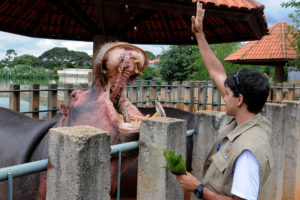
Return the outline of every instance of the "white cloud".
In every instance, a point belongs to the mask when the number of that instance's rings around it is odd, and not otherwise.
[[[50,49],[57,46],[58,44],[58,42],[54,40],[46,39],[41,39],[39,40],[35,43],[36,47],[44,49]]]
[[[296,9],[288,8],[282,8],[280,3],[287,2],[287,0],[257,0],[257,1],[265,6],[264,13],[267,19],[268,25],[271,26],[272,26],[280,21],[285,21],[291,24],[291,19],[288,17],[290,13],[291,13]]]
[[[168,48],[170,46],[168,45],[135,45],[137,46],[145,51],[149,51],[153,53],[154,55],[158,55],[162,53],[163,50]]]

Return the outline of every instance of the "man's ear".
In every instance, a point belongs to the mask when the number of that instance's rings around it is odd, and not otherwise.
[[[244,98],[242,94],[239,94],[238,99],[238,107],[241,107],[244,103]]]

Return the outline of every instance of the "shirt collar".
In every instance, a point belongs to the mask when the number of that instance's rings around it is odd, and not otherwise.
[[[228,138],[231,142],[240,135],[247,130],[252,127],[260,121],[261,121],[262,117],[263,116],[259,113],[257,114],[253,117],[240,125],[229,133],[227,136]]]

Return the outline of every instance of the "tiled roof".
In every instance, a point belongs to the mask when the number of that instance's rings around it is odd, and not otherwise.
[[[264,9],[264,5],[263,5],[258,2],[254,0],[193,0],[193,2],[200,1],[198,2],[202,2],[206,4],[213,4],[219,7],[220,6],[225,6],[229,8],[234,8],[245,9],[250,10],[259,8]]]
[[[190,0],[128,0],[124,1],[110,0],[16,0],[7,1],[0,1],[0,30],[8,32],[32,37],[69,40],[90,41],[108,41],[117,40],[137,44],[180,44],[184,45],[191,44],[197,44],[195,37],[191,30],[191,16],[196,14],[195,4]],[[256,40],[268,33],[268,29],[266,20],[264,16],[264,6],[254,0],[202,0],[205,9],[204,30],[208,43],[218,43],[242,41]]]
[[[297,55],[297,48],[291,47],[290,42],[292,37],[290,33],[287,40],[286,35],[288,28],[286,27],[291,27],[287,22],[281,21],[270,28],[269,35],[265,35],[259,40],[251,41],[237,50],[231,54],[227,58],[223,59],[228,62],[244,64],[248,63],[251,64],[262,64],[275,65],[285,62],[290,59],[295,59]]]
[[[160,59],[156,59],[149,61],[149,64],[152,64],[160,62]]]

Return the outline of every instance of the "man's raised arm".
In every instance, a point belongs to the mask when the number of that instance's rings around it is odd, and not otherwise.
[[[218,90],[224,98],[225,94],[225,89],[224,82],[227,76],[223,66],[222,65],[218,59],[214,54],[210,48],[206,40],[205,35],[203,31],[203,20],[205,11],[202,7],[202,3],[198,2],[197,3],[197,8],[196,17],[192,15],[192,31],[195,35],[198,43],[199,50],[211,78],[217,87]]]

